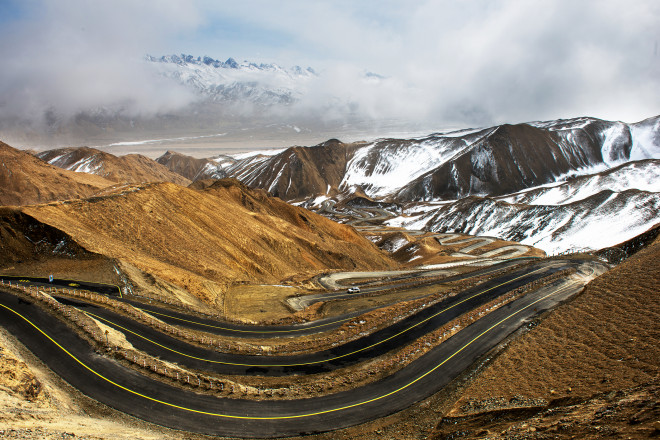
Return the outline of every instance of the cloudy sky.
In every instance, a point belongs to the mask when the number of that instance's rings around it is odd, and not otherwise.
[[[144,56],[179,53],[292,65],[311,66],[323,76],[322,90],[358,103],[362,112],[373,118],[395,118],[429,122],[439,127],[484,125],[586,115],[631,123],[660,113],[660,3],[656,0],[439,0],[432,1],[354,0],[277,1],[263,0],[139,0],[86,1],[82,0],[0,0],[0,120],[9,121],[41,116],[48,107],[67,115],[84,109],[130,103],[139,114],[173,110],[194,100],[188,91],[160,83],[144,68]],[[372,71],[388,79],[370,88],[357,80]]]

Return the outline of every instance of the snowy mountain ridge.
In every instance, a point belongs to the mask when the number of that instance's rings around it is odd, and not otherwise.
[[[535,246],[552,253],[574,250],[598,249],[627,240],[660,222],[660,117],[653,117],[634,124],[590,118],[581,118],[461,130],[410,139],[385,139],[359,144],[330,143],[300,150],[288,149],[271,156],[252,156],[236,161],[226,169],[228,173],[249,185],[263,188],[282,198],[321,210],[330,199],[339,205],[355,197],[365,197],[402,213],[387,223],[392,226],[440,232],[456,232],[497,237]],[[332,149],[344,160],[339,179],[335,168],[331,177],[322,157]],[[307,175],[306,186],[300,185],[299,175]]]
[[[246,70],[256,70],[280,72],[286,72],[292,76],[317,76],[317,74],[310,66],[304,69],[299,66],[294,66],[290,69],[286,69],[274,63],[262,63],[258,64],[245,60],[241,64],[231,57],[224,62],[207,56],[200,57],[196,57],[186,54],[176,55],[174,54],[156,57],[147,54],[146,60],[150,62],[165,63],[175,64],[183,67],[200,66],[209,66],[214,68]]]
[[[319,75],[310,67],[304,68],[297,66],[287,69],[275,64],[258,64],[246,61],[240,63],[232,58],[222,61],[207,56],[195,57],[191,55],[182,54],[157,57],[146,55],[146,61],[152,63],[159,74],[192,88],[199,96],[215,101],[226,101],[243,104],[254,103],[262,105],[291,104],[303,95],[306,83]]]
[[[463,130],[410,139],[383,139],[344,147],[345,164],[339,172],[339,182],[335,182],[337,170],[332,168],[332,177],[317,164],[309,163],[323,183],[314,186],[327,192],[331,189],[345,195],[360,192],[371,198],[399,203],[453,200],[472,195],[502,196],[527,189],[609,169],[632,160],[660,159],[660,116],[634,124],[605,121],[593,118],[586,118],[514,125],[506,124],[488,128]],[[256,156],[238,161],[227,168],[227,173],[250,185],[264,188],[287,200],[324,195],[279,181],[292,175],[291,167],[298,167],[300,152],[293,155],[288,149],[268,157]],[[322,149],[315,147],[307,147],[309,159],[314,162]]]
[[[381,139],[371,142],[343,143],[335,138],[311,147],[298,147],[200,159],[169,152],[158,159],[160,165],[190,180],[226,177],[236,178],[248,186],[263,189],[280,198],[322,212],[329,202],[337,209],[351,209],[354,203],[387,208],[394,215],[387,224],[413,229],[492,236],[535,246],[552,253],[568,250],[599,249],[627,240],[660,222],[660,115],[634,124],[590,118],[500,125],[488,128],[460,130],[407,139]],[[96,174],[103,174],[98,152],[79,150],[75,152],[57,151],[39,157],[61,167]]]

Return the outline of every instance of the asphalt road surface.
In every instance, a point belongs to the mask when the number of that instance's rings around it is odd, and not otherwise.
[[[553,285],[530,293],[488,314],[397,372],[383,380],[340,393],[300,400],[252,400],[204,395],[174,387],[147,377],[95,352],[63,323],[37,306],[8,293],[0,292],[0,322],[51,369],[85,394],[112,407],[145,420],[172,428],[209,434],[243,437],[278,437],[333,430],[361,423],[399,411],[437,392],[482,357],[509,335],[544,310],[550,309],[581,289],[581,282],[570,281]]]
[[[278,376],[300,374],[317,374],[331,371],[360,363],[401,347],[431,332],[458,317],[516,288],[572,266],[571,264],[549,264],[538,263],[534,269],[520,269],[476,286],[428,307],[381,330],[327,350],[295,356],[254,356],[225,353],[203,348],[181,341],[112,311],[77,300],[57,299],[61,302],[75,306],[104,323],[124,333],[128,341],[137,349],[164,360],[191,368],[213,372],[217,374]]]

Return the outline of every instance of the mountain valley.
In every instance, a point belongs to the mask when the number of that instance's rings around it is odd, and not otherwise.
[[[351,204],[356,197],[388,209],[392,214],[385,224],[415,229],[493,236],[533,245],[552,253],[580,250],[593,250],[612,245],[637,235],[655,224],[660,200],[657,175],[660,155],[660,116],[629,125],[586,118],[501,126],[476,130],[465,130],[406,140],[386,139],[371,142],[346,144],[334,139],[310,148],[293,147],[272,155],[257,154],[232,161],[217,159],[228,176],[237,178],[248,186],[262,188],[283,199],[319,211],[331,199],[338,209]],[[597,223],[607,225],[608,235],[587,227]]]
[[[640,438],[658,433],[653,424],[660,414],[652,401],[658,385],[658,230],[660,206],[660,116],[632,124],[581,118],[441,132],[415,138],[349,142],[331,139],[318,145],[199,158],[168,150],[155,160],[136,154],[119,156],[90,147],[25,152],[0,143],[0,313],[2,320],[0,368],[13,373],[0,383],[0,406],[7,415],[0,419],[1,434],[33,438],[65,432],[52,409],[69,399],[64,413],[72,418],[75,436],[110,439],[122,424],[125,438],[179,438],[182,428],[191,439],[208,437],[349,439],[362,438],[555,438],[612,436]],[[170,58],[151,62],[194,64],[197,74],[177,79],[200,88],[199,75],[212,69],[253,69],[255,76],[278,67]],[[280,71],[281,75],[315,76],[315,71]],[[217,89],[221,101],[238,90]],[[271,96],[279,104],[292,95]],[[38,411],[34,421],[19,415]]]

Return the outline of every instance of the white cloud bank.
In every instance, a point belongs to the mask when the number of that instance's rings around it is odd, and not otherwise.
[[[438,125],[478,125],[586,115],[632,122],[660,113],[660,56],[658,52],[660,3],[655,0],[563,0],[541,1],[527,0],[423,1],[409,2],[387,1],[179,1],[171,0],[91,2],[77,0],[24,2],[22,17],[3,24],[1,31],[0,121],[41,118],[49,108],[66,118],[80,111],[101,108],[122,109],[125,114],[146,116],[185,107],[196,98],[187,90],[157,78],[143,61],[143,56],[182,52],[225,58],[307,65],[321,72],[296,108],[304,112],[337,119],[350,112],[372,120],[394,119]],[[384,79],[364,78],[368,70],[382,75]]]

